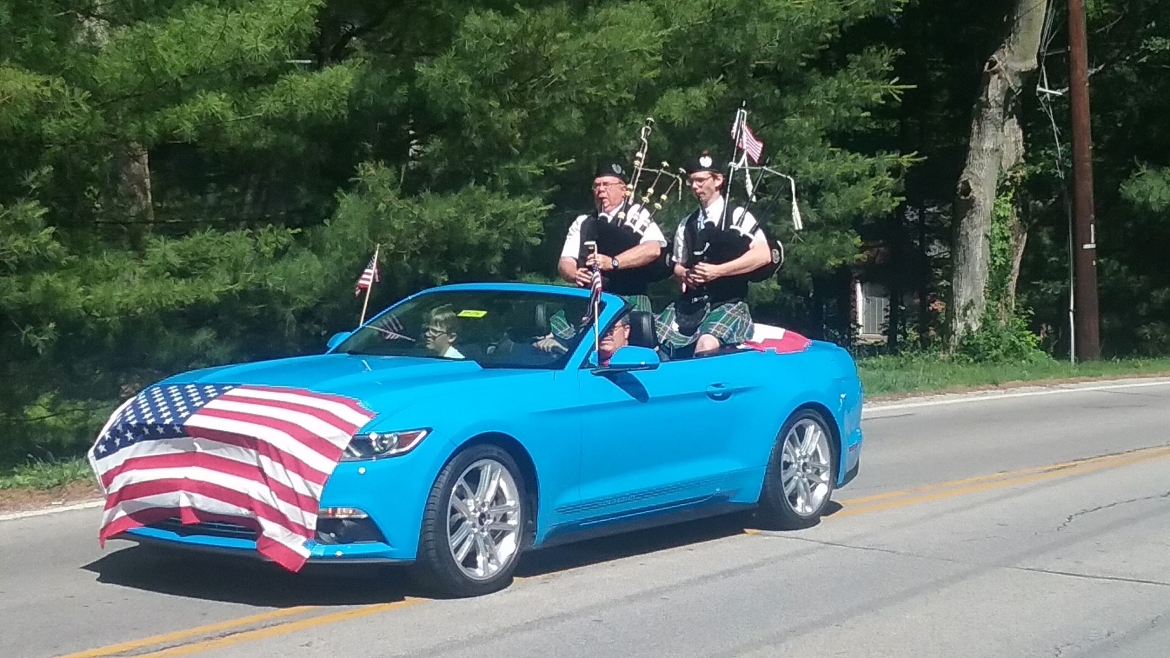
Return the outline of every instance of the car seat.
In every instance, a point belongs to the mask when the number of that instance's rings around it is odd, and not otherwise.
[[[657,338],[655,328],[655,317],[651,312],[643,311],[631,311],[628,317],[630,332],[628,341],[630,345],[652,349],[657,347]]]

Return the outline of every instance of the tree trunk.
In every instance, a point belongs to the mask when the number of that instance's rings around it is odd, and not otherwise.
[[[925,204],[918,206],[918,242],[923,270],[918,273],[918,322],[919,346],[923,351],[930,347],[930,332],[931,328],[929,295],[930,291],[930,284],[933,278],[931,255],[927,240],[927,212]]]
[[[1026,75],[1038,67],[1037,59],[1047,8],[1047,0],[1016,0],[1009,32],[1005,40],[985,65],[981,92],[975,104],[966,163],[958,184],[954,210],[954,246],[952,252],[952,298],[948,310],[952,347],[967,333],[978,330],[986,307],[990,254],[989,236],[999,177],[1004,158],[1006,124]]]
[[[153,221],[153,210],[148,151],[135,142],[131,142],[127,145],[120,148],[117,158],[121,187],[130,205],[132,215],[136,218],[149,222]]]
[[[1016,301],[1018,284],[1022,260],[1028,236],[1026,227],[1017,213],[1011,227],[1012,266],[1007,291],[1007,298],[1005,302],[1008,308],[1014,312]]]
[[[1019,103],[1015,101],[1009,103],[1004,129],[1004,146],[1002,152],[1001,170],[1011,178],[1011,185],[1016,191],[1008,220],[1010,240],[1011,270],[1003,292],[1000,311],[1001,321],[1006,321],[1009,315],[1014,313],[1019,274],[1027,238],[1027,228],[1023,222],[1019,197],[1020,184],[1015,174],[1023,163],[1024,155],[1024,137],[1019,118]]]
[[[153,222],[153,210],[148,150],[132,140],[115,148],[115,162],[117,166],[120,186],[134,217],[147,222],[143,232],[149,232],[149,222]],[[109,24],[100,14],[101,6],[95,10],[98,14],[82,18],[81,39],[89,41],[101,49],[109,43]]]
[[[890,354],[897,354],[899,350],[899,335],[902,322],[901,303],[903,288],[902,284],[905,273],[905,255],[908,251],[904,246],[904,235],[902,222],[909,216],[905,206],[901,211],[901,218],[898,213],[890,213],[890,231],[889,236],[890,256],[887,274],[889,301],[887,323],[887,349]]]

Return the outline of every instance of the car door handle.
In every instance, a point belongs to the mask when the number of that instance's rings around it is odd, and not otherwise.
[[[721,383],[717,383],[707,386],[706,392],[709,397],[715,400],[726,400],[732,395],[733,391],[727,384]]]

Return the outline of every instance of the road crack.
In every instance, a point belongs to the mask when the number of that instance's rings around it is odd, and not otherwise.
[[[1081,640],[1066,643],[1053,647],[1053,655],[1057,658],[1061,658],[1067,650],[1072,649],[1079,651],[1083,648],[1104,641],[1108,640],[1116,634],[1116,630],[1108,629],[1102,634],[1094,633],[1090,633],[1088,637]]]
[[[1170,587],[1170,582],[1137,578],[1098,575],[1030,567],[1012,566],[1004,566],[1005,569],[1048,575],[1053,575],[1108,582],[1149,585],[1165,587]]]
[[[1065,521],[1055,529],[1058,533],[1070,525],[1074,519],[1092,513],[1134,503],[1162,499],[1170,498],[1170,491],[1163,494],[1143,497],[1120,501],[1088,509],[1082,510],[1067,516]]]
[[[926,555],[911,552],[879,547],[849,544],[838,542],[775,534],[761,533],[757,536],[780,538],[824,546],[879,553],[901,557],[926,560],[962,566],[976,566],[978,563],[956,559]]]

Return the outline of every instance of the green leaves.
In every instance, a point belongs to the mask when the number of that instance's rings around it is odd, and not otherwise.
[[[278,71],[287,66],[284,62],[305,45],[314,31],[315,15],[324,0],[256,0],[233,7],[219,7],[212,3],[196,3],[185,6],[163,20],[139,22],[110,30],[108,43],[102,46],[94,66],[94,85],[111,99],[150,103],[158,98],[143,95],[235,81],[250,76],[261,76]]]
[[[860,228],[896,207],[906,157],[859,145],[883,128],[880,110],[898,102],[890,47],[844,35],[871,18],[884,19],[901,5],[895,0],[640,0],[594,4],[561,1],[377,3],[366,0],[226,0],[47,3],[0,1],[0,398],[0,461],[90,440],[99,411],[151,381],[191,367],[315,351],[330,332],[351,327],[360,310],[353,283],[379,244],[384,278],[372,291],[371,311],[424,287],[456,280],[549,280],[570,218],[590,208],[589,182],[596,160],[632,157],[644,118],[655,117],[650,160],[678,165],[704,148],[727,154],[734,110],[745,99],[772,166],[796,176],[806,230],[793,235],[787,182],[767,188],[751,210],[789,246],[785,280],[757,292],[767,301],[810,290],[814,278],[857,260]],[[668,234],[694,202],[686,193],[658,216]],[[69,418],[68,428],[29,418]]]
[[[1122,184],[1121,189],[1121,195],[1128,202],[1140,208],[1157,213],[1165,212],[1170,206],[1170,168],[1153,169],[1143,168]]]
[[[380,163],[361,167],[357,189],[342,196],[335,219],[318,234],[329,261],[337,264],[338,287],[350,287],[376,245],[380,243],[384,274],[384,290],[392,296],[401,296],[422,288],[455,280],[496,280],[516,277],[522,269],[516,254],[539,241],[540,221],[549,208],[537,198],[506,195],[477,186],[468,186],[452,193],[440,194],[427,192],[413,197],[403,197],[399,188],[397,172]]]

